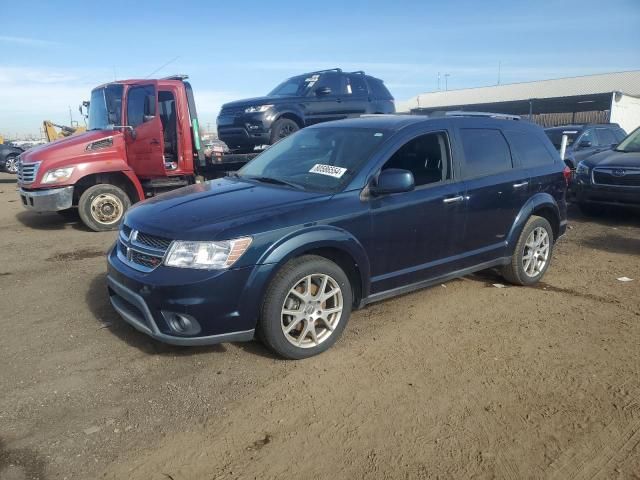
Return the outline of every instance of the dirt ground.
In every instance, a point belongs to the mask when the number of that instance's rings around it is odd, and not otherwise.
[[[12,176],[0,175],[0,479],[156,479],[161,480],[255,478],[337,479],[508,478],[625,478],[640,479],[640,214],[614,211],[590,220],[571,209],[570,230],[558,245],[544,283],[535,288],[493,287],[502,280],[490,273],[472,276],[377,304],[354,313],[342,339],[326,354],[304,361],[284,361],[272,356],[257,342],[197,348],[172,347],[155,342],[126,325],[109,306],[105,283],[105,253],[115,239],[115,233],[92,233],[56,214],[38,215],[22,210]],[[616,280],[624,275],[634,280],[626,283]]]

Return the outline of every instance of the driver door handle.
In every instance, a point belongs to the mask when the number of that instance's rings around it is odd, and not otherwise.
[[[524,181],[524,182],[513,184],[513,188],[518,189],[526,186],[530,183],[528,181]]]
[[[152,139],[150,142],[151,145],[158,145],[161,143],[156,139]]]
[[[464,197],[460,195],[458,196],[446,198],[443,199],[443,203],[447,204],[456,203],[460,202],[464,200]]]

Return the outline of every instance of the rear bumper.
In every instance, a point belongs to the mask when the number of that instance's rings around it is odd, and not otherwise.
[[[39,212],[48,212],[64,210],[72,207],[73,201],[73,185],[64,187],[44,190],[25,190],[20,187],[19,192],[23,206],[28,209]]]

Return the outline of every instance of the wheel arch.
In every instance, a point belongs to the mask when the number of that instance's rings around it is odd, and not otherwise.
[[[264,254],[259,263],[264,264],[277,264],[276,268],[272,269],[271,273],[264,283],[262,298],[266,292],[267,286],[283,265],[295,258],[305,255],[315,255],[324,257],[341,267],[349,279],[353,290],[354,306],[358,306],[361,300],[369,294],[370,263],[363,247],[358,240],[348,232],[338,228],[329,226],[324,226],[319,228],[299,231],[275,244]]]
[[[533,215],[541,216],[546,219],[550,224],[552,228],[555,242],[559,238],[561,217],[559,208],[553,196],[547,193],[538,193],[529,199],[517,215],[507,238],[507,246],[511,252],[516,244],[524,226],[528,220]]]
[[[118,187],[125,191],[133,204],[144,199],[144,193],[140,184],[136,176],[130,171],[111,171],[109,172],[104,172],[90,173],[78,179],[74,186],[74,205],[77,205],[80,196],[91,186],[99,184],[110,184]]]
[[[278,115],[274,121],[274,122],[283,118],[289,119],[295,122],[299,127],[300,128],[304,128],[304,125],[303,116],[298,113],[291,111],[285,111],[283,112],[278,114]]]

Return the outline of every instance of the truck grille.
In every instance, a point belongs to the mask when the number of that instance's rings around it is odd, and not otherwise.
[[[168,249],[171,244],[172,240],[157,236],[137,231],[129,226],[123,224],[120,231],[118,242],[118,248],[117,252],[120,260],[135,269],[146,272],[150,272],[156,268],[161,264]]]
[[[27,163],[23,163],[22,160],[19,160],[18,165],[17,179],[19,184],[27,184],[32,183],[35,179],[41,162]]]
[[[600,185],[622,186],[631,187],[640,187],[640,169],[635,168],[612,167],[608,168],[596,168],[593,172],[593,183]]]

